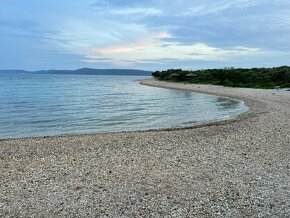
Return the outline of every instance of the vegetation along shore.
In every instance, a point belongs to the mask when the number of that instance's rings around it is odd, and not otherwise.
[[[249,69],[237,68],[211,69],[191,71],[187,70],[175,69],[171,69],[164,71],[157,71],[152,74],[156,79],[167,81],[176,81],[194,83],[219,85],[235,87],[260,88],[290,88],[290,66],[281,66],[283,67],[265,68],[253,68]]]

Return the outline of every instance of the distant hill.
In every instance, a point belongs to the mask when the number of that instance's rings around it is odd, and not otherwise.
[[[138,70],[128,69],[97,69],[85,68],[81,68],[83,69],[71,70],[49,70],[33,71],[13,70],[0,70],[0,73],[9,73],[13,74],[17,73],[38,74],[67,74],[86,75],[118,75],[122,76],[123,75],[142,76],[151,76],[153,72],[149,71]]]
[[[28,73],[26,71],[22,70],[0,70],[0,73],[13,74],[19,74]]]

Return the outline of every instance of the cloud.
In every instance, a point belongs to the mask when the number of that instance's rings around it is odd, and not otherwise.
[[[195,0],[178,0],[174,1],[156,0],[142,0],[138,1],[126,0],[99,0],[92,11],[88,11],[86,15],[81,17],[75,16],[65,19],[58,24],[61,34],[54,34],[61,51],[65,50],[71,53],[81,55],[83,62],[97,65],[106,63],[115,67],[135,67],[140,68],[144,67],[152,69],[159,66],[186,67],[198,65],[203,67],[212,66],[245,66],[268,65],[280,63],[287,63],[287,57],[290,58],[289,26],[290,3],[284,0],[269,1],[245,0],[218,0],[214,1],[210,0],[199,1]],[[63,44],[61,40],[65,40],[68,44]]]
[[[180,15],[195,16],[201,16],[218,13],[226,10],[230,10],[236,8],[243,8],[255,5],[256,3],[257,5],[257,1],[251,0],[237,0],[233,1],[223,0],[221,1],[207,2],[203,4],[197,4],[192,7],[188,9],[183,13]]]
[[[148,4],[150,2],[142,1],[120,1],[116,0],[112,1],[103,0],[99,0],[92,4],[93,8],[97,10],[101,13],[109,13],[115,15],[127,16],[131,15],[146,16],[153,16],[160,15],[162,14],[162,10],[160,8],[152,7],[152,5]]]
[[[159,33],[152,33],[151,36],[147,35],[146,37],[137,39],[134,42],[118,44],[113,46],[108,46],[97,48],[87,50],[85,62],[99,62],[99,58],[108,58],[107,61],[114,65],[128,66],[147,62],[156,63],[161,63],[165,61],[167,62],[171,60],[188,61],[223,61],[230,57],[245,56],[255,56],[264,52],[258,48],[252,48],[241,46],[237,46],[229,48],[220,48],[201,43],[196,43],[187,45],[176,42],[169,42],[167,41],[173,37],[171,35],[165,32]]]
[[[107,67],[130,66],[138,68],[172,67],[207,66],[221,66],[229,64],[233,66],[243,66],[263,64],[289,64],[290,54],[290,1],[286,0],[192,0],[141,0],[137,1],[129,0],[91,0],[87,1],[51,0],[36,1],[32,0],[22,1],[16,4],[8,0],[3,0],[0,9],[0,39],[1,55],[10,59],[10,65],[16,64],[12,55],[24,56],[33,61],[27,62],[26,66],[31,66],[46,62],[60,66],[64,62],[69,63],[69,58],[73,62],[83,66]],[[33,9],[33,13],[26,13]]]
[[[78,19],[71,17],[67,17],[63,19],[54,27],[58,33],[46,34],[45,41],[48,44],[52,47],[61,51],[77,54],[86,54],[87,50],[93,47],[98,47],[107,46],[112,44],[119,43],[126,41],[130,41],[139,35],[147,35],[147,30],[143,26],[137,25],[133,23],[126,23],[114,22],[104,19],[99,19],[98,22],[90,21],[82,19]],[[123,34],[126,32],[126,35]]]
[[[143,15],[150,16],[157,15],[161,15],[162,13],[163,12],[159,9],[153,8],[140,8],[136,7],[134,8],[118,8],[110,10],[110,13],[118,15],[136,15],[140,16],[140,14]]]
[[[104,8],[107,7],[107,8],[110,7],[135,7],[144,6],[153,5],[159,2],[164,1],[162,0],[140,0],[136,1],[132,0],[97,0],[91,5],[94,7]]]

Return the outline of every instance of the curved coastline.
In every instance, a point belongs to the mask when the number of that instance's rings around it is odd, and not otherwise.
[[[189,123],[183,124],[185,123],[176,124],[176,126],[168,127],[163,127],[147,128],[134,130],[114,131],[107,131],[80,133],[68,133],[52,135],[40,135],[20,137],[16,137],[0,138],[0,143],[1,141],[12,140],[22,139],[35,138],[33,139],[40,138],[54,137],[77,136],[85,135],[102,134],[109,134],[127,132],[134,132],[167,131],[185,129],[197,128],[197,127],[221,124],[231,122],[237,119],[237,118],[244,117],[248,116],[249,109],[242,99],[241,100],[225,95],[220,95],[216,93],[208,92],[200,90],[195,87],[184,86],[184,84],[161,82],[154,79],[145,79],[143,80],[139,80],[139,84],[144,85],[161,88],[169,89],[173,89],[181,91],[198,92],[204,94],[226,98],[241,102],[245,108],[240,113],[223,118],[214,119],[209,121],[195,122]]]
[[[199,93],[227,98],[231,99],[235,101],[239,101],[243,103],[246,107],[246,110],[239,114],[225,119],[220,119],[207,122],[199,123],[194,123],[188,126],[185,126],[173,128],[160,128],[159,130],[181,129],[186,128],[194,128],[204,126],[220,124],[224,124],[223,123],[235,121],[235,120],[245,118],[252,115],[250,111],[250,109],[245,102],[245,101],[250,104],[250,99],[246,98],[241,97],[243,96],[238,95],[234,95],[230,92],[228,90],[224,90],[222,93],[221,90],[222,89],[226,87],[211,85],[194,84],[184,83],[166,82],[157,80],[155,79],[146,79],[144,80],[140,80],[139,82],[140,84],[154,87],[184,91],[194,92]]]
[[[212,123],[196,127],[147,131],[107,133],[16,139],[0,140],[0,176],[1,180],[0,193],[0,215],[9,216],[121,216],[177,216],[181,217],[194,216],[208,217],[212,216],[231,217],[253,216],[257,217],[272,216],[284,217],[289,215],[289,201],[290,177],[289,173],[290,145],[290,93],[285,91],[249,89],[162,82],[154,80],[142,80],[141,84],[224,96],[244,101],[250,110],[232,120]]]

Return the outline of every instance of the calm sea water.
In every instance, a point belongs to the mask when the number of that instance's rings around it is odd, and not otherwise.
[[[0,74],[0,138],[57,135],[63,134],[137,130],[181,126],[227,118],[244,112],[247,108],[242,102],[219,97],[187,92],[171,90],[140,85],[137,81],[147,77],[119,76],[53,75],[31,75],[27,74],[15,75]]]

